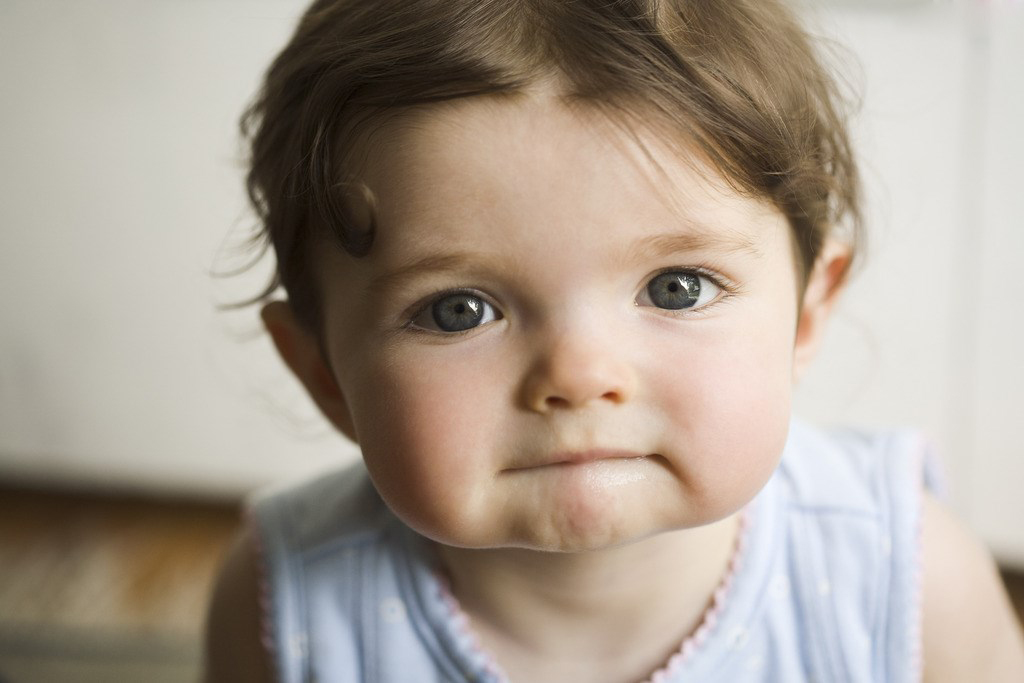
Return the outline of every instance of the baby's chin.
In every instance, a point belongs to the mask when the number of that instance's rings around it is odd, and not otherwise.
[[[566,514],[555,514],[546,519],[533,519],[526,523],[449,525],[424,525],[408,519],[402,520],[420,534],[441,545],[455,548],[485,550],[514,549],[553,553],[589,553],[621,547],[665,533],[682,530],[692,526],[684,520],[657,520],[610,516],[583,520]]]
[[[541,553],[578,554],[597,552],[625,546],[658,535],[656,532],[642,535],[621,533],[617,534],[590,535],[576,534],[533,534],[527,537],[520,535],[501,538],[466,537],[439,534],[427,535],[429,539],[441,545],[454,548],[485,551],[506,550],[529,551]]]

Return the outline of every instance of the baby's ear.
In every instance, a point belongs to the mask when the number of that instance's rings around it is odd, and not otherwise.
[[[284,362],[304,386],[310,396],[327,419],[340,431],[353,441],[357,441],[345,398],[334,376],[323,355],[317,337],[299,322],[287,301],[274,301],[262,307],[261,314],[263,322]]]
[[[830,239],[823,247],[816,261],[805,288],[796,333],[794,355],[794,380],[799,379],[816,353],[832,310],[845,284],[845,278],[852,254],[849,245]]]

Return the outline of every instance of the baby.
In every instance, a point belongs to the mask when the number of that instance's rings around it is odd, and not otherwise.
[[[262,317],[282,357],[330,422],[362,449],[358,466],[259,497],[217,583],[209,620],[207,680],[257,682],[564,681],[1024,681],[1024,646],[989,555],[932,497],[928,449],[915,433],[824,432],[791,420],[791,389],[811,358],[851,265],[858,234],[858,184],[838,91],[793,15],[776,0],[318,0],[306,13],[244,120],[252,151],[248,188],[277,265],[288,300],[266,303]]]

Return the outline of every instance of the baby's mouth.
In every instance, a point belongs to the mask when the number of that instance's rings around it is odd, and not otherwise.
[[[596,462],[620,460],[625,461],[639,461],[658,454],[647,454],[630,450],[614,449],[587,449],[585,450],[567,450],[554,452],[535,461],[531,461],[508,468],[504,471],[526,471],[552,467],[568,467],[581,466]]]

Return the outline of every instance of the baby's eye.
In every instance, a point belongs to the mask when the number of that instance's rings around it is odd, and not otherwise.
[[[717,299],[722,289],[707,276],[692,270],[675,270],[660,273],[649,281],[646,288],[646,293],[650,303],[659,308],[670,310],[697,309]]]
[[[421,311],[412,321],[414,325],[424,329],[451,333],[466,331],[500,318],[493,306],[480,297],[468,292],[456,292],[441,296]]]

